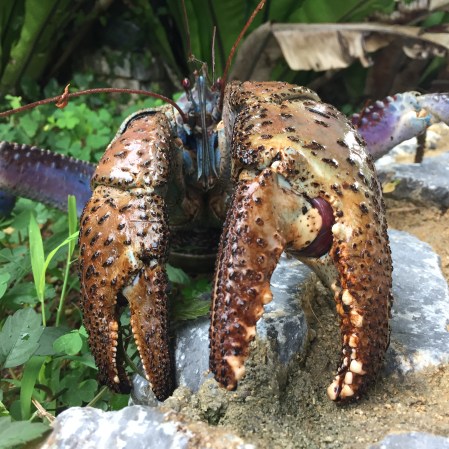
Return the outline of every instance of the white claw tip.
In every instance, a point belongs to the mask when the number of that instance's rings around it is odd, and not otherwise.
[[[338,397],[339,383],[337,380],[334,380],[331,385],[327,388],[327,394],[329,398],[330,399],[334,401],[337,400]]]
[[[350,366],[350,371],[354,373],[362,375],[366,374],[366,373],[363,369],[363,364],[360,362],[356,360],[352,360]]]
[[[354,395],[354,392],[352,388],[348,385],[344,385],[341,391],[340,395],[342,399],[348,397],[350,397]]]

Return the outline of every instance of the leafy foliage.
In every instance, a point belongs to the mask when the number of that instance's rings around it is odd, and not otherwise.
[[[21,422],[13,422],[9,416],[0,417],[0,449],[11,449],[17,446],[38,438],[51,429],[46,425],[41,423]]]

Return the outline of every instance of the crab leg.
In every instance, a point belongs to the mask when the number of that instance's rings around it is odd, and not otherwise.
[[[432,124],[442,122],[449,124],[449,94],[443,93],[428,94],[422,95],[416,92],[408,92],[388,97],[369,106],[360,114],[353,114],[352,122],[367,143],[367,149],[374,159],[378,159],[398,144],[422,133]]]
[[[31,146],[7,142],[0,142],[0,189],[5,190],[14,194],[40,201],[62,210],[67,210],[67,197],[70,193],[76,196],[79,215],[92,193],[90,186],[90,181],[95,169],[94,165],[86,162]]]
[[[215,277],[210,335],[211,345],[210,366],[217,380],[229,389],[235,388],[237,382],[244,374],[244,362],[248,355],[249,342],[254,338],[256,322],[263,313],[263,305],[271,300],[269,280],[283,249],[298,257],[314,269],[325,284],[333,290],[341,327],[342,355],[336,378],[327,391],[331,399],[338,400],[357,397],[379,370],[389,341],[388,321],[391,302],[391,260],[380,189],[371,159],[363,150],[360,139],[343,115],[331,106],[319,103],[313,93],[283,83],[232,83],[228,89],[223,117],[228,142],[232,142],[232,151],[235,163],[232,171],[237,185],[222,237]]]
[[[146,375],[157,398],[163,401],[171,392],[171,366],[168,343],[167,302],[166,292],[167,279],[164,267],[167,255],[168,239],[168,224],[166,214],[165,197],[169,172],[171,132],[167,118],[164,113],[148,111],[132,118],[107,149],[92,179],[94,192],[81,217],[80,240],[80,273],[83,315],[92,351],[99,369],[100,380],[116,391],[128,391],[130,387],[120,355],[117,351],[119,332],[119,299],[125,297],[130,305],[132,330]]]

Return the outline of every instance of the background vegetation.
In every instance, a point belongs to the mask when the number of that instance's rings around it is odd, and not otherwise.
[[[67,216],[25,199],[19,199],[10,217],[1,218],[0,226],[0,449],[22,444],[43,434],[54,416],[67,407],[87,404],[111,410],[126,406],[129,397],[110,393],[96,383],[96,368],[89,350],[77,303],[79,286],[76,268],[76,218],[74,214]],[[0,5],[0,108],[6,109],[22,103],[61,93],[65,84],[70,81],[76,90],[101,85],[89,71],[81,71],[83,56],[104,47],[135,54],[142,58],[151,56],[162,71],[160,86],[168,95],[180,90],[179,81],[200,66],[197,62],[188,62],[189,49],[197,59],[211,64],[211,45],[214,23],[216,27],[215,73],[221,73],[233,42],[257,3],[252,0],[186,0],[190,32],[188,40],[180,0],[97,0],[3,0]],[[97,161],[122,120],[130,113],[140,108],[159,105],[158,101],[121,97],[85,97],[71,101],[63,111],[46,106],[0,122],[0,139],[33,144],[86,160]],[[378,91],[380,97],[388,93],[400,73],[417,89],[432,88],[432,84],[444,85],[446,78],[446,59],[440,57],[417,62],[406,59],[399,47],[376,53],[373,66],[368,69],[356,62],[345,69],[324,74],[290,71],[283,60],[273,63],[272,77],[318,88],[323,97],[349,112],[364,101],[368,91]],[[390,15],[399,8],[394,0],[348,0],[341,2],[330,0],[267,0],[267,5],[251,26],[253,30],[266,21],[281,22],[359,22],[370,19],[443,27],[448,19],[445,10],[402,12],[396,20]],[[192,318],[207,311],[207,305],[196,300],[208,287],[208,281],[202,278],[193,281],[181,271],[169,268],[174,293],[184,290],[184,308],[178,308],[178,319]],[[385,63],[394,54],[399,68],[386,77]],[[129,357],[136,360],[129,329],[124,327]],[[122,320],[125,325],[129,319],[125,311]]]

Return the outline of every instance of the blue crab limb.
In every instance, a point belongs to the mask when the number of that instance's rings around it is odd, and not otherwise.
[[[91,196],[90,180],[96,167],[92,164],[35,147],[2,141],[0,145],[0,189],[14,195],[27,197],[44,203],[62,210],[67,210],[67,198],[69,194],[75,195],[77,200],[77,211],[80,216],[85,204]],[[13,198],[10,196],[10,203]]]
[[[377,160],[398,144],[422,133],[432,124],[442,122],[449,124],[449,94],[443,93],[421,95],[416,92],[408,92],[388,97],[369,106],[360,114],[353,114],[352,122],[366,142],[368,152]]]

